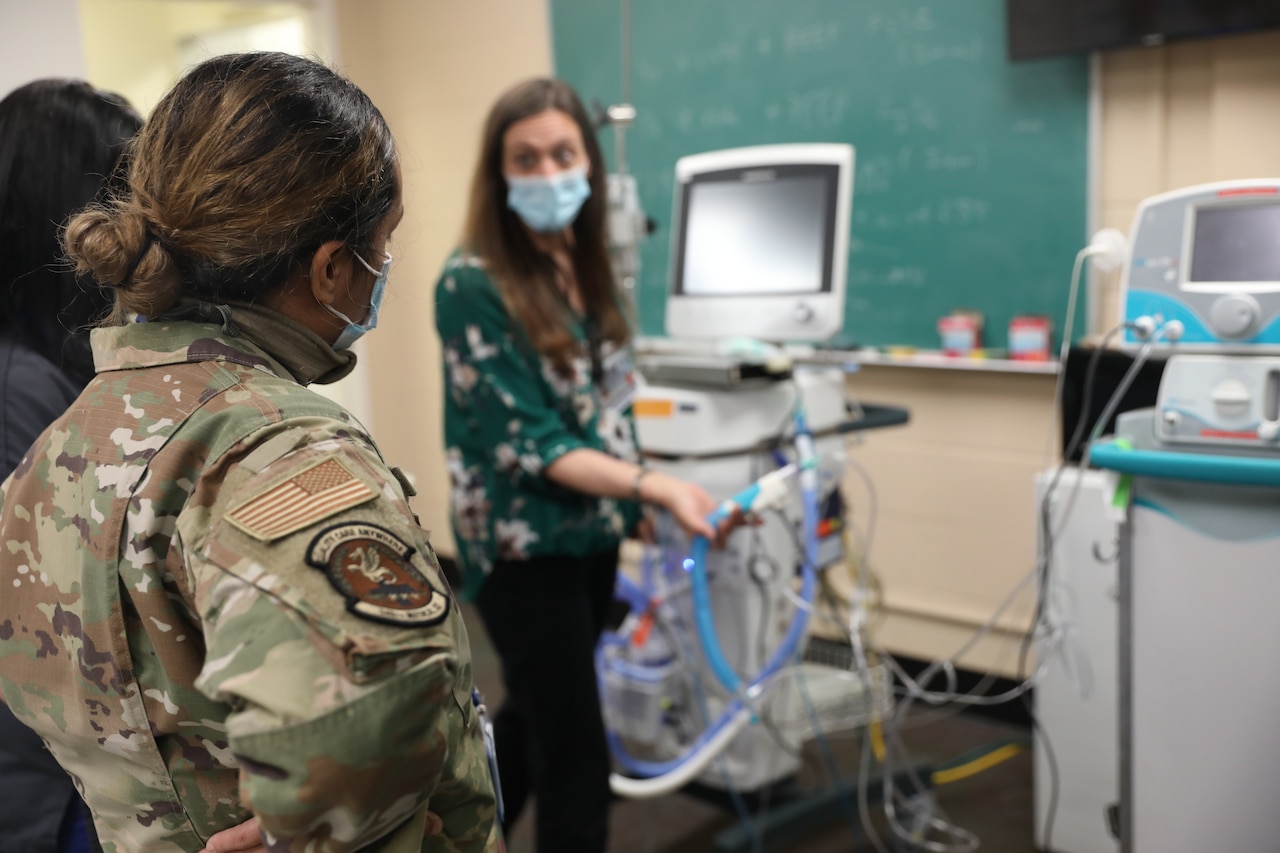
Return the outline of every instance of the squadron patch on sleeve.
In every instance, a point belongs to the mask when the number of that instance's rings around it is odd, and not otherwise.
[[[410,560],[415,549],[381,526],[359,522],[347,522],[327,528],[319,533],[308,546],[306,559],[308,564],[325,573],[334,588],[346,598],[348,611],[358,616],[381,623],[404,626],[423,626],[438,624],[448,613],[448,597],[434,588]]]
[[[288,479],[255,496],[229,513],[226,520],[254,538],[268,542],[317,523],[343,510],[360,504],[376,496],[375,490],[353,474],[339,459],[331,457],[316,462]]]

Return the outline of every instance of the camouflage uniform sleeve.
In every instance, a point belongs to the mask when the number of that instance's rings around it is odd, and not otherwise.
[[[465,629],[430,546],[392,476],[372,452],[347,438],[305,442],[272,460],[252,451],[237,463],[213,471],[177,525],[208,649],[196,686],[207,695],[232,707],[227,723],[230,751],[240,767],[241,797],[259,819],[272,851],[347,853],[382,839],[426,808],[424,850],[485,851],[497,849],[494,797],[476,713],[470,704],[471,668]]]

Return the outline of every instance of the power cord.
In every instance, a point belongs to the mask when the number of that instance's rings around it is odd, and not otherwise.
[[[1094,350],[1086,367],[1081,409],[1071,436],[1063,453],[1063,461],[1056,469],[1044,493],[1038,510],[1037,601],[1031,630],[1026,634],[1020,648],[1017,669],[1019,679],[1025,673],[1031,642],[1042,626],[1052,631],[1047,622],[1048,597],[1052,582],[1052,562],[1056,538],[1067,524],[1083,479],[1077,476],[1055,529],[1051,515],[1051,502],[1070,460],[1080,448],[1090,419],[1090,405],[1101,357],[1116,336],[1126,330],[1132,330],[1147,340],[1089,431],[1089,445],[1099,437],[1158,341],[1171,331],[1181,334],[1181,324],[1171,321],[1158,326],[1147,317],[1148,323],[1123,323],[1110,330]],[[1055,751],[1028,698],[1024,697],[1024,704],[1032,722],[1033,732],[1043,746],[1050,773],[1050,789],[1042,839],[1043,845],[1050,850],[1058,805],[1060,782]]]

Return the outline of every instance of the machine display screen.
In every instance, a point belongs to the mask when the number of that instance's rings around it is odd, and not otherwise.
[[[713,296],[817,293],[830,289],[830,249],[835,207],[836,177],[835,168],[794,166],[746,169],[716,174],[695,180],[684,187],[683,225],[677,267],[677,291],[686,295]]]
[[[1280,282],[1280,204],[1249,204],[1217,207],[1201,207],[1195,210],[1188,282]]]

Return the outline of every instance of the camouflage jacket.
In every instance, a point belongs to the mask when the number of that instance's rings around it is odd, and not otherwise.
[[[211,834],[257,814],[272,851],[349,851],[369,845],[427,811],[423,851],[497,850],[494,799],[477,716],[470,703],[471,669],[466,631],[403,485],[359,424],[337,405],[303,387],[334,354],[316,335],[266,309],[238,306],[227,325],[154,321],[93,332],[97,376],[68,411],[44,432],[0,491],[0,588],[0,694],[18,717],[40,734],[83,792],[106,851],[199,851]]]
[[[477,257],[457,253],[449,260],[436,288],[436,320],[444,358],[444,431],[451,482],[451,519],[467,595],[475,594],[496,560],[521,560],[550,555],[581,556],[616,548],[639,520],[639,507],[632,501],[596,497],[562,487],[543,476],[543,470],[566,452],[587,447],[633,463],[639,459],[631,407],[635,389],[632,348],[602,341],[594,351],[583,319],[567,308],[566,324],[578,345],[571,371],[558,371],[551,360],[534,352],[527,336],[508,313],[499,290]]]

